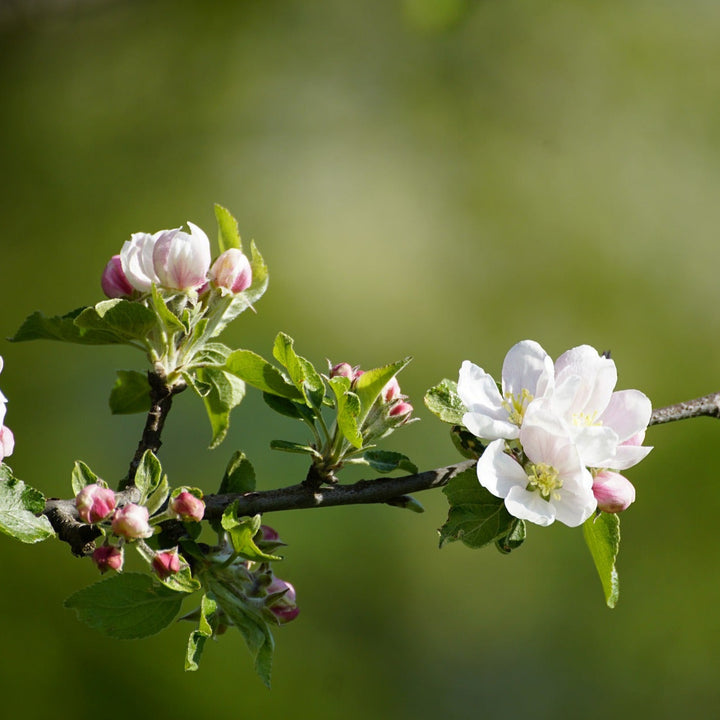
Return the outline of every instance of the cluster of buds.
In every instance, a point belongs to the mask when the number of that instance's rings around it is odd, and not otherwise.
[[[369,414],[363,428],[363,435],[368,438],[374,438],[381,437],[393,429],[408,422],[411,418],[413,407],[407,400],[407,396],[402,394],[397,378],[393,377],[384,387]],[[359,366],[351,366],[348,362],[343,362],[330,367],[329,377],[345,377],[351,381],[351,389],[364,372]]]
[[[116,494],[101,481],[96,483],[86,485],[75,497],[75,505],[79,516],[83,522],[100,526],[106,536],[106,543],[94,551],[92,557],[99,570],[103,573],[110,569],[118,571],[122,569],[124,557],[124,545],[129,542],[143,540],[152,536],[154,532],[153,525],[170,516],[188,522],[198,522],[203,518],[205,506],[203,501],[195,492],[183,488],[175,492],[169,502],[167,512],[155,515],[151,520],[147,506],[134,503],[127,503],[118,507]],[[151,557],[151,567],[162,580],[181,569],[180,559],[176,549],[153,553]],[[111,536],[115,536],[116,544],[110,541]]]
[[[231,248],[222,253],[211,266],[211,255],[209,241],[205,231],[189,221],[190,234],[179,229],[164,230],[154,233],[135,233],[124,244],[119,255],[112,256],[101,277],[102,290],[110,298],[121,298],[150,292],[153,285],[170,290],[203,294],[210,286],[232,294],[238,294],[248,289],[252,283],[252,269],[248,259],[239,249]]]
[[[537,342],[526,340],[512,347],[504,361],[500,388],[489,374],[469,361],[463,362],[458,379],[458,395],[467,408],[462,422],[470,432],[489,443],[477,463],[478,482],[494,495],[503,499],[507,510],[513,516],[546,526],[556,519],[570,526],[580,525],[596,511],[616,513],[626,509],[635,500],[635,489],[627,478],[619,472],[640,462],[652,448],[641,446],[651,414],[650,400],[638,390],[615,391],[617,373],[614,361],[587,345],[569,349],[554,362]]]
[[[8,427],[4,425],[4,420],[6,412],[6,406],[7,400],[4,395],[0,391],[0,462],[5,457],[9,456],[13,453],[14,447],[14,437],[12,432]],[[0,373],[3,368],[3,360],[0,356]]]

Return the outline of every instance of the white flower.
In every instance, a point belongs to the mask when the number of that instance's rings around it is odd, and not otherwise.
[[[463,423],[469,431],[481,438],[488,440],[517,438],[528,405],[535,398],[543,397],[551,391],[553,386],[553,364],[551,359],[539,344],[526,339],[512,347],[505,357],[502,372],[502,395],[491,375],[469,361],[464,361],[460,369],[457,392],[468,411],[463,418]]]
[[[123,244],[120,255],[122,270],[131,286],[141,292],[149,292],[153,283],[158,284],[159,280],[154,270],[153,253],[156,242],[164,233],[177,231],[161,231],[152,235],[141,232],[132,234],[131,239]]]
[[[578,452],[562,421],[539,405],[534,403],[527,411],[518,436],[528,461],[523,465],[506,451],[506,443],[502,438],[491,442],[477,462],[477,474],[479,482],[496,497],[503,498],[506,509],[513,516],[545,527],[557,520],[571,527],[580,525],[591,516],[598,505],[592,490],[593,478],[582,462]]]
[[[589,467],[623,469],[634,465],[646,456],[652,448],[639,446],[650,419],[652,410],[650,400],[641,391],[631,390],[613,392],[617,379],[617,372],[614,361],[601,355],[593,348],[586,344],[568,351],[559,357],[555,364],[555,390],[546,401],[552,411],[562,417],[584,463]]]
[[[182,290],[198,289],[206,283],[211,260],[209,239],[204,231],[189,221],[190,235],[180,230],[165,231],[158,237],[153,250],[153,258],[154,270],[158,277],[161,285],[167,288]]]

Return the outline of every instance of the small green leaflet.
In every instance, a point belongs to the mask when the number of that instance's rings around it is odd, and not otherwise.
[[[26,543],[35,543],[56,535],[49,521],[42,513],[45,506],[45,499],[42,493],[26,485],[20,480],[13,477],[9,467],[3,464],[0,473],[0,532]]]
[[[124,342],[112,332],[99,329],[91,329],[78,327],[75,323],[75,319],[88,308],[82,307],[61,316],[47,317],[42,312],[36,312],[27,317],[14,336],[8,339],[12,342],[20,342],[41,339],[61,341],[89,345],[115,344]]]
[[[145,637],[155,634],[168,626],[179,612],[184,593],[174,592],[156,581],[148,575],[136,573],[122,573],[96,583],[75,593],[64,602],[65,607],[75,610],[81,621],[106,635],[118,639],[133,639]]]
[[[428,409],[443,421],[455,425],[462,425],[463,416],[468,411],[457,394],[457,382],[447,379],[443,379],[439,384],[429,389],[425,396],[424,401]]]
[[[225,471],[219,490],[219,494],[239,494],[247,492],[254,492],[256,485],[256,476],[254,468],[243,452],[237,450],[231,458]]]
[[[369,370],[356,379],[354,390],[360,402],[360,412],[358,418],[358,426],[361,427],[374,402],[380,394],[387,383],[405,367],[408,365],[412,358],[408,357],[402,360],[382,367]]]
[[[114,414],[128,414],[149,412],[151,406],[150,393],[150,387],[147,374],[130,370],[117,370],[117,377],[109,398],[110,411]]]
[[[221,254],[232,247],[242,251],[242,244],[237,221],[230,211],[218,204],[214,204],[214,209],[218,227],[218,241],[219,249]]]
[[[212,439],[209,447],[214,450],[224,439],[230,426],[230,413],[243,399],[245,395],[245,384],[241,379],[216,367],[198,368],[197,375],[198,381],[209,387],[209,391],[202,397],[206,412],[212,428]]]
[[[419,472],[417,466],[404,454],[397,452],[381,450],[367,450],[362,457],[373,469],[380,473],[388,473],[397,470],[403,470],[412,474]]]
[[[240,519],[237,515],[237,501],[224,510],[221,522],[222,528],[228,532],[234,551],[246,559],[259,562],[267,562],[281,560],[281,557],[265,553],[255,544],[254,539],[260,529],[261,523],[261,518],[259,514],[252,517],[244,517]]]
[[[224,370],[238,377],[254,387],[268,393],[294,400],[303,400],[303,394],[292,384],[285,380],[280,371],[259,355],[249,350],[236,350],[229,355]]]
[[[278,362],[285,367],[292,382],[302,393],[308,406],[317,409],[321,407],[325,392],[325,386],[320,375],[309,361],[295,352],[293,339],[281,331],[276,337],[273,350],[273,355]]]
[[[585,541],[589,549],[596,567],[603,589],[607,606],[614,609],[619,598],[619,579],[615,564],[619,550],[620,536],[620,522],[617,514],[601,512],[600,514],[591,516],[583,525],[583,532]]]
[[[196,671],[199,666],[199,662],[207,639],[213,636],[215,630],[215,626],[218,624],[217,603],[206,594],[202,598],[200,607],[198,611],[199,615],[198,627],[190,635],[188,642],[185,665],[185,671]]]
[[[71,476],[71,484],[73,492],[76,496],[85,486],[97,483],[98,478],[92,470],[82,461],[76,461]]]

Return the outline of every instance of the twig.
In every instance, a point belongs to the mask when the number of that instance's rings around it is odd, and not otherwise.
[[[713,393],[702,397],[653,410],[649,425],[663,424],[669,422],[703,416],[720,418],[720,393]]]

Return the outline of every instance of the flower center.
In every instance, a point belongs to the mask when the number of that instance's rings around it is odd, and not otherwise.
[[[523,418],[528,405],[533,399],[533,395],[524,387],[520,393],[506,393],[502,403],[503,408],[508,412],[509,420],[518,426],[522,425]]]
[[[529,464],[528,484],[526,489],[531,490],[538,490],[544,499],[559,499],[559,495],[555,491],[561,488],[563,484],[558,472],[555,468],[544,463]]]
[[[574,413],[572,416],[572,423],[576,426],[598,426],[604,424],[599,420],[597,419],[598,413],[596,410],[591,413]]]

